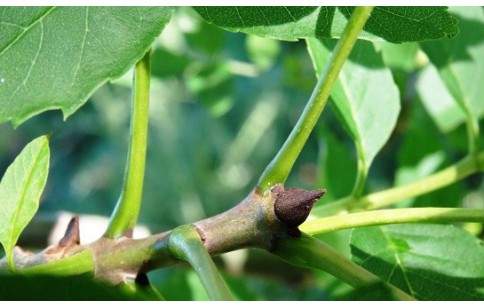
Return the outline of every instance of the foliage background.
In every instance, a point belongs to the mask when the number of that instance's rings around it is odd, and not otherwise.
[[[316,82],[316,77],[304,42],[282,42],[222,30],[206,23],[190,8],[180,8],[154,45],[149,141],[143,207],[139,221],[155,233],[222,212],[241,200],[255,184],[260,174],[292,129]],[[51,132],[51,172],[36,221],[47,220],[59,211],[110,216],[121,186],[127,150],[131,72],[97,90],[87,104],[65,122],[58,111],[46,112],[29,120],[14,130],[9,123],[0,125],[0,175],[27,143],[39,135]],[[462,124],[448,132],[442,132],[422,104],[422,92],[426,85],[421,77],[427,62],[417,43],[399,44],[375,43],[382,52],[386,65],[390,66],[401,95],[401,111],[397,126],[389,141],[377,156],[371,168],[366,191],[376,191],[411,181],[429,174],[464,156],[467,150],[466,128]],[[216,259],[238,299],[293,300],[334,298],[349,290],[344,284],[323,273],[293,267],[262,251],[251,250]],[[324,187],[329,190],[320,205],[351,193],[356,171],[356,163],[353,143],[329,107],[323,114],[316,130],[302,152],[286,185],[309,189]],[[465,207],[469,204],[484,208],[484,180],[481,174],[416,199],[400,202],[399,207],[419,206]],[[153,282],[167,299],[207,299],[204,290],[194,272],[181,265],[150,274]],[[326,241],[349,254],[347,230],[323,236]],[[483,239],[482,226],[467,224],[466,229]],[[238,261],[242,257],[242,270],[228,266]],[[31,246],[40,248],[45,244],[29,242]]]

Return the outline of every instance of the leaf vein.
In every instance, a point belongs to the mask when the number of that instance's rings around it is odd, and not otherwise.
[[[20,39],[32,28],[38,23],[41,23],[43,19],[53,11],[59,7],[53,6],[55,7],[53,7],[47,11],[36,20],[32,22],[32,24],[25,28],[24,27],[24,31],[20,34],[2,50],[0,50],[0,55],[1,55],[12,46]]]
[[[241,15],[240,14],[239,9],[238,11],[238,7],[235,7],[235,10],[241,22],[243,28],[244,26],[245,28],[245,24]]]
[[[40,28],[41,32],[40,33],[39,46],[34,57],[27,73],[21,84],[17,87],[10,97],[7,104],[9,104],[15,96],[19,90],[23,87],[26,87],[27,82],[35,65],[39,55],[42,48],[43,41],[44,37],[44,29],[42,21],[40,23]]]
[[[268,26],[271,24],[270,22],[267,18],[262,9],[263,8],[257,7],[258,9],[261,13],[264,18],[264,19]]]
[[[73,78],[69,87],[69,89],[72,89],[79,75],[79,73],[81,68],[82,58],[83,60],[86,44],[87,35],[89,34],[89,7],[86,7],[85,26],[85,31],[80,48],[81,46],[81,51],[80,53],[78,62],[75,70]]]
[[[285,6],[282,7],[287,11],[288,15],[292,18],[293,22],[296,22],[297,20],[292,14],[289,9]]]

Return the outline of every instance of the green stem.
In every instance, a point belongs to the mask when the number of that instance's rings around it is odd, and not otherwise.
[[[465,114],[468,140],[468,155],[476,155],[479,150],[479,126],[478,119],[474,112],[470,102],[467,95],[464,94],[463,86],[460,80],[455,76],[457,76],[453,66],[449,65],[439,69],[439,72],[443,78],[444,82],[457,103]]]
[[[19,272],[23,274],[44,274],[60,276],[64,276],[77,275],[89,272],[94,272],[95,266],[93,256],[89,250],[85,250],[78,253],[68,257],[52,262],[34,266],[28,267],[24,269],[19,269]]]
[[[127,162],[122,190],[119,200],[113,213],[107,230],[104,236],[112,238],[121,236],[126,232],[133,229],[136,223],[141,205],[145,170],[145,164],[147,143],[148,123],[149,101],[150,75],[151,49],[149,50],[140,61],[136,64],[133,78],[134,90],[132,102],[132,115],[130,127],[130,139]]]
[[[395,297],[400,300],[415,300],[413,297],[392,285],[386,283],[376,276],[351,261],[330,246],[302,232],[301,238],[287,238],[279,240],[277,248],[272,252],[291,264],[306,268],[323,270],[340,279],[350,285],[356,288],[365,286],[372,283],[382,282],[386,284],[392,292]]]
[[[213,300],[233,300],[233,297],[228,287],[218,271],[210,255],[207,251],[196,229],[193,225],[183,225],[173,230],[170,236],[168,246],[171,253],[178,259],[189,262],[197,273],[209,296]]]
[[[328,62],[325,67],[311,96],[302,114],[288,138],[276,156],[268,165],[261,176],[257,185],[258,191],[265,191],[269,188],[278,183],[284,183],[288,176],[294,164],[323,110],[329,97],[332,88],[342,67],[349,55],[358,36],[370,15],[373,7],[357,7],[352,14]]]
[[[368,211],[364,212],[322,218],[306,222],[300,226],[301,231],[305,232],[312,235],[359,227],[390,224],[409,223],[443,223],[466,222],[479,222],[484,223],[484,209],[441,208],[408,208],[406,209],[395,209]]]
[[[478,150],[479,150],[479,126],[478,121],[476,117],[472,116],[472,114],[467,114],[470,112],[466,112],[467,121],[466,121],[468,140],[469,155],[476,155]]]
[[[458,181],[470,175],[484,170],[484,152],[481,152],[476,155],[466,157],[457,163],[445,169],[423,179],[409,184],[375,193],[365,196],[356,200],[352,198],[345,198],[314,209],[311,214],[317,217],[326,216],[330,213],[332,214],[349,209],[374,209],[389,205],[394,203],[430,192],[449,185]]]
[[[363,146],[360,141],[355,142],[355,143],[358,160],[357,161],[357,174],[356,179],[353,190],[350,197],[357,199],[360,197],[363,192],[367,177],[368,173],[368,166],[365,160],[365,154],[363,148]]]
[[[14,252],[12,251],[9,252],[11,253],[6,253],[7,261],[8,268],[11,273],[15,273],[16,271],[16,267],[14,257]]]

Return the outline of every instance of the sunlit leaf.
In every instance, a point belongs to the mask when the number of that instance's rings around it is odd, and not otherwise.
[[[61,109],[66,118],[83,105],[96,88],[105,82],[122,76],[149,49],[152,42],[160,33],[165,25],[169,21],[172,9],[163,7],[0,7],[0,123],[10,120],[17,126],[35,114],[52,109]]]
[[[482,100],[484,96],[484,87],[480,86],[484,83],[484,14],[481,10],[470,7],[460,7],[456,8],[452,8],[452,12],[459,22],[460,34],[453,39],[422,43],[422,48],[436,67],[449,92],[463,110],[467,110],[473,117],[478,118],[484,116],[484,104]]]
[[[381,51],[384,63],[389,67],[409,71],[416,69],[417,65],[417,56],[419,49],[418,43],[412,42],[399,44],[395,44],[386,42],[373,42],[377,50]]]
[[[29,143],[10,166],[5,173],[0,184],[0,242],[4,247],[7,258],[12,255],[12,250],[16,243],[21,233],[37,211],[39,204],[39,200],[47,179],[50,155],[47,136],[41,136]]]
[[[419,73],[416,88],[420,98],[425,107],[435,123],[443,133],[447,133],[455,129],[459,125],[465,122],[466,117],[463,111],[449,92],[439,75],[436,69],[433,65],[429,65]],[[429,89],[433,89],[430,92]]]
[[[375,274],[421,300],[484,300],[484,248],[483,243],[465,231],[453,226],[413,224],[408,225],[394,225],[355,229],[352,234],[351,245],[353,260]]]
[[[383,65],[381,55],[376,52],[372,44],[368,42],[359,41],[355,46],[349,60],[345,64],[332,90],[331,95],[333,102],[332,106],[347,131],[358,147],[363,150],[364,159],[367,170],[378,152],[387,141],[396,123],[400,108],[399,92],[393,80],[390,70]],[[308,39],[308,48],[318,75],[322,72],[324,65],[330,57],[330,53],[334,46],[334,42],[322,42],[315,39]]]

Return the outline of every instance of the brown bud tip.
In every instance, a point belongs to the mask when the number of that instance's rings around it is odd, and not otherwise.
[[[274,206],[276,216],[282,221],[287,224],[288,227],[297,227],[305,221],[309,214],[314,203],[321,198],[326,191],[323,189],[310,191],[297,188],[289,188],[285,190],[282,186],[277,185],[272,191],[277,194],[276,200]]]
[[[70,221],[67,227],[64,237],[60,240],[58,245],[61,247],[65,247],[73,245],[79,245],[80,243],[79,217],[78,216],[74,216]]]

